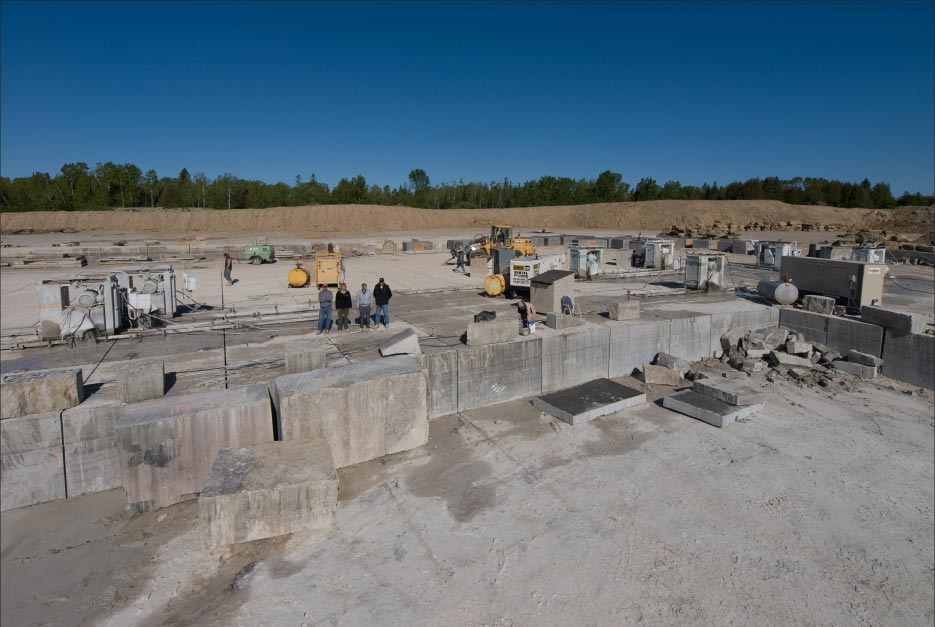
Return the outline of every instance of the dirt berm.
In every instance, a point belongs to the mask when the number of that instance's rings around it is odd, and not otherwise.
[[[774,201],[656,201],[528,208],[436,210],[370,205],[330,205],[228,210],[200,209],[134,209],[109,211],[0,213],[0,232],[48,232],[66,230],[126,233],[283,233],[309,235],[464,228],[484,231],[493,223],[508,224],[523,228],[580,229],[667,229],[675,224],[692,225],[720,222],[744,224],[794,221],[843,227],[882,226],[894,219],[891,211],[795,205]]]

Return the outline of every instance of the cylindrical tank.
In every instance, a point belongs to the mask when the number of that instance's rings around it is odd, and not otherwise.
[[[506,282],[504,276],[500,274],[494,274],[487,277],[484,282],[484,288],[486,293],[490,296],[497,296],[504,292],[506,286]]]
[[[288,275],[288,283],[290,287],[299,288],[307,286],[310,281],[310,273],[297,264],[297,266],[290,271]]]
[[[798,289],[791,283],[773,279],[763,279],[758,282],[757,289],[758,293],[765,298],[781,305],[792,305],[798,298]]]

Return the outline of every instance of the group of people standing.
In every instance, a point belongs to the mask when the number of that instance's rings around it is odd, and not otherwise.
[[[375,326],[381,323],[387,328],[389,324],[388,304],[392,296],[392,291],[382,277],[370,292],[366,283],[362,283],[361,288],[353,298],[345,282],[340,282],[338,292],[332,292],[327,284],[322,284],[319,291],[319,306],[318,335],[330,332],[333,320],[331,315],[334,308],[337,312],[336,320],[338,331],[348,331],[350,323],[350,311],[353,307],[356,299],[359,316],[358,322],[361,329],[371,329],[371,318]],[[371,313],[375,305],[375,313]]]

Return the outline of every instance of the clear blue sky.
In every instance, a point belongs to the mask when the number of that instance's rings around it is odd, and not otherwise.
[[[556,2],[407,3],[243,2],[14,2],[2,1],[0,173],[12,177],[57,170],[65,162],[128,162],[172,176],[181,170],[293,183],[297,174],[335,184],[341,176],[364,175],[370,183],[399,185],[416,166],[425,169],[433,181],[512,179],[515,183],[545,175],[592,177],[610,168],[632,183],[645,176],[691,184],[771,175],[886,180],[897,195],[907,190],[931,194],[935,185],[935,58],[933,2],[726,2],[722,3]]]

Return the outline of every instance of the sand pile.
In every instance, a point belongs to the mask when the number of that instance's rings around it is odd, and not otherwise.
[[[0,214],[0,232],[46,232],[66,230],[102,232],[184,234],[209,233],[239,234],[252,233],[286,233],[308,236],[461,228],[472,228],[485,233],[492,223],[509,224],[520,228],[579,229],[631,229],[668,230],[673,224],[750,223],[796,222],[845,227],[871,226],[886,221],[891,212],[877,210],[791,205],[776,201],[657,201],[634,203],[609,203],[575,206],[464,210],[432,210],[372,205],[330,205],[229,210],[199,209],[153,209],[77,212],[33,212]],[[921,217],[914,213],[906,219]]]

